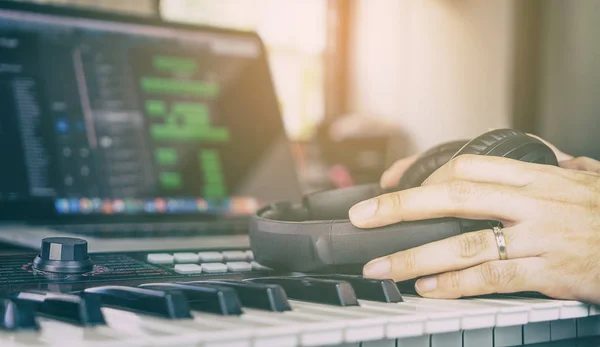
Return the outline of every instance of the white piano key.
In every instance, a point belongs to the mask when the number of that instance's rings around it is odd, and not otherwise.
[[[226,262],[243,261],[247,260],[247,254],[243,251],[223,251],[222,253]]]
[[[201,264],[202,270],[203,272],[208,273],[220,273],[227,272],[228,268],[226,264],[220,263],[203,263]]]
[[[423,317],[424,319],[423,332],[427,334],[434,334],[458,331],[460,330],[461,320],[462,314],[456,310],[452,311],[444,309],[407,304],[403,303],[384,303],[372,301],[358,300],[362,308],[366,308],[384,311],[394,314],[408,315],[410,317]]]
[[[489,328],[494,327],[496,323],[496,316],[499,312],[499,308],[495,306],[481,304],[483,303],[472,302],[465,300],[454,300],[432,299],[424,298],[408,295],[404,295],[404,304],[420,305],[424,307],[440,309],[444,309],[450,311],[458,311],[461,315],[461,329],[466,330]]]
[[[199,259],[199,255],[197,253],[187,252],[183,252],[179,253],[175,253],[173,254],[174,260],[176,263],[183,264],[193,264],[198,263]]]
[[[522,344],[522,326],[506,326],[504,327],[497,327],[493,329],[494,337],[494,347],[508,347],[520,345]]]
[[[600,315],[596,315],[583,318],[577,318],[577,337],[581,337],[600,336]]]
[[[471,299],[478,301],[491,303],[492,305],[503,306],[516,306],[514,305],[525,307],[529,311],[528,322],[537,322],[550,321],[559,319],[562,303],[552,300],[532,298],[512,297],[507,297],[505,298],[485,298]]]
[[[424,336],[412,337],[397,339],[396,342],[397,343],[396,347],[429,347],[430,335],[422,335]]]
[[[223,254],[220,252],[200,252],[199,251],[198,256],[200,262],[221,262],[225,259],[224,258]]]
[[[493,328],[485,328],[487,329],[468,330],[463,332],[463,338],[462,347],[493,347]]]
[[[253,251],[249,250],[247,250],[246,252],[245,250],[246,260],[251,261],[253,261],[255,259]]]
[[[198,274],[202,273],[202,268],[200,265],[194,264],[176,264],[174,267],[174,271],[180,274]]]
[[[147,260],[149,263],[156,264],[171,264],[175,261],[173,255],[165,253],[156,253],[154,254],[148,254],[147,256]]]
[[[506,302],[501,303],[499,302],[490,302],[485,299],[464,299],[465,301],[496,308],[498,310],[496,314],[496,320],[494,326],[499,327],[505,327],[526,324],[529,320],[530,307],[526,306],[513,304]]]
[[[462,346],[462,332],[458,332],[444,333],[440,334],[432,335],[430,341],[430,347],[451,347]]]
[[[523,340],[525,344],[532,344],[549,342],[551,337],[550,336],[550,321],[544,321],[542,322],[538,322],[526,324],[523,328]]]
[[[237,272],[250,271],[252,270],[252,266],[250,263],[241,261],[235,261],[233,262],[227,262],[226,265],[229,271],[232,272]]]
[[[560,319],[564,319],[581,318],[589,316],[589,305],[588,304],[576,301],[562,300],[557,300],[563,304],[561,308]]]
[[[576,319],[563,319],[561,320],[553,321],[550,325],[551,341],[556,341],[569,339],[577,337],[577,328]]]
[[[329,305],[319,304],[289,300],[294,309],[302,309],[303,312],[325,312],[348,318],[353,317],[354,319],[348,321],[348,325],[345,331],[345,342],[363,342],[377,340],[381,340],[385,338],[385,329],[388,317],[381,313],[373,312],[366,310],[361,310],[361,307],[338,307]]]

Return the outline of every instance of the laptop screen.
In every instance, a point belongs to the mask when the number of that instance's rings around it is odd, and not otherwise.
[[[91,215],[214,214],[247,215],[265,201],[244,188],[256,167],[283,133],[283,127],[261,40],[253,34],[151,22],[121,21],[56,13],[39,13],[0,8],[0,164],[0,202],[39,202],[54,215]]]

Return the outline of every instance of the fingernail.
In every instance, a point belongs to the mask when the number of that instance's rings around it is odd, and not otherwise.
[[[419,279],[416,283],[416,288],[419,293],[423,293],[430,292],[435,290],[437,286],[437,281],[436,277],[427,277],[429,278],[425,278]]]
[[[376,259],[366,264],[363,269],[363,276],[370,278],[388,278],[390,271],[390,260],[386,257],[384,258]]]
[[[377,201],[373,199],[370,200],[366,200],[355,205],[351,208],[349,212],[349,216],[352,221],[365,221],[373,217],[377,209],[378,205]]]

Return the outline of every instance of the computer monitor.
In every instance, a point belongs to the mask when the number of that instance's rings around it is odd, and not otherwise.
[[[247,215],[269,200],[297,195],[300,191],[289,152],[285,146],[285,134],[263,44],[256,34],[60,8],[3,2],[0,6],[0,206],[5,218],[111,220],[160,216],[203,218],[208,216]]]

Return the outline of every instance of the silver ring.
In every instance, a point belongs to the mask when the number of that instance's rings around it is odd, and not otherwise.
[[[495,236],[498,249],[499,257],[500,255],[500,260],[505,260],[507,259],[506,246],[504,235],[501,228],[498,226],[493,226],[492,230]]]

